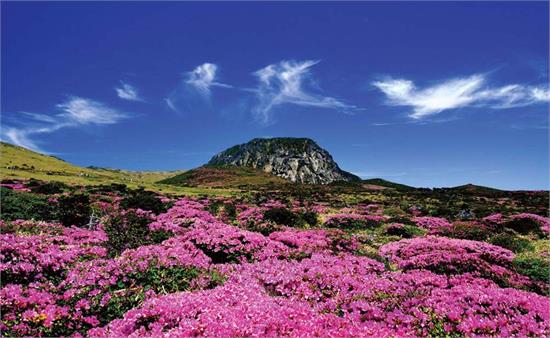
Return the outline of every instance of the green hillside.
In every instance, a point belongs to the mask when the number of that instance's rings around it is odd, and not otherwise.
[[[93,167],[85,168],[74,165],[56,157],[42,154],[17,146],[0,141],[0,176],[2,180],[17,179],[34,179],[46,181],[58,181],[72,185],[93,185],[117,183],[125,184],[132,188],[142,186],[149,190],[162,191],[167,193],[186,194],[205,193],[228,194],[230,191],[214,191],[210,189],[184,188],[155,183],[185,171],[159,172],[141,172]]]
[[[371,179],[368,179],[362,180],[362,183],[372,185],[379,186],[387,188],[390,188],[403,191],[413,190],[416,189],[416,188],[402,184],[397,183],[389,181],[379,178],[375,178]]]

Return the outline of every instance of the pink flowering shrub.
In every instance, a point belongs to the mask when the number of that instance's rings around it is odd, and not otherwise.
[[[125,251],[120,257],[113,259],[96,259],[80,263],[68,271],[66,279],[57,286],[33,283],[28,286],[8,285],[1,290],[2,294],[6,296],[2,308],[2,319],[4,331],[29,335],[43,335],[56,336],[75,331],[86,332],[89,328],[104,324],[122,316],[125,312],[140,304],[145,300],[158,295],[184,290],[192,290],[214,287],[223,281],[223,277],[210,267],[210,259],[190,243],[175,237],[159,245],[143,246],[137,249]],[[21,316],[28,319],[22,323],[17,319]]]
[[[0,186],[3,187],[9,188],[13,190],[18,191],[30,192],[32,190],[28,188],[23,184],[21,183],[0,183]]]
[[[494,231],[489,227],[481,223],[473,221],[458,221],[460,222],[455,222],[449,227],[442,227],[431,231],[430,233],[434,235],[450,237],[454,238],[474,240],[481,241],[485,240],[492,235]]]
[[[319,214],[323,214],[327,212],[328,210],[328,208],[324,205],[316,204],[311,207],[311,211],[312,211]]]
[[[432,233],[445,229],[449,228],[453,225],[444,218],[436,217],[415,217],[411,219],[416,225],[420,227],[428,230]]]
[[[176,202],[173,207],[166,212],[157,216],[154,222],[149,225],[150,230],[154,231],[158,230],[169,231],[177,234],[181,234],[183,233],[198,220],[201,220],[209,222],[217,222],[216,218],[204,209],[204,204],[188,199],[183,199]]]
[[[199,336],[222,337],[251,337],[338,336],[368,336],[376,333],[383,334],[378,328],[362,328],[331,314],[321,314],[313,310],[306,303],[270,296],[259,284],[249,280],[243,280],[239,282],[228,282],[222,287],[211,290],[192,293],[178,293],[150,300],[139,308],[128,312],[123,319],[115,320],[104,328],[89,331],[90,337],[149,337],[158,336],[181,337]]]
[[[331,208],[344,206],[337,215],[330,215],[320,229],[307,220],[308,228],[286,222],[293,215],[303,218],[319,204],[289,199],[288,208],[280,202],[261,198],[234,200],[227,198],[180,199],[166,212],[156,216],[143,210],[121,208],[116,196],[94,202],[94,212],[100,218],[95,231],[79,228],[67,228],[58,224],[30,221],[0,222],[2,285],[0,292],[1,336],[177,337],[200,336],[225,337],[304,337],[519,336],[550,336],[550,298],[545,295],[544,260],[519,259],[509,250],[483,242],[424,235],[428,232],[457,237],[477,238],[479,229],[494,232],[509,223],[527,220],[541,229],[546,218],[530,214],[454,223],[435,217],[414,217],[416,225],[389,223],[388,210],[376,205],[330,202]],[[128,228],[130,219],[122,217],[121,227],[107,221],[120,216],[133,215],[138,222]],[[171,237],[161,242],[149,242],[149,235],[155,232],[168,233]],[[228,203],[235,207],[236,217],[225,217],[218,211]],[[132,235],[148,240],[134,248],[124,250]],[[122,245],[109,257],[105,251],[117,239]],[[264,232],[269,216],[278,227]],[[391,242],[396,236],[413,238]],[[532,242],[534,236],[516,236]],[[117,237],[118,229],[128,237]],[[518,288],[527,288],[541,294],[525,291]],[[514,233],[509,230],[497,234]]]
[[[335,253],[346,252],[350,253],[359,249],[360,244],[356,238],[347,235],[342,231],[334,229],[330,230],[321,229],[311,230],[300,230],[289,228],[282,231],[274,232],[269,235],[270,239],[280,242],[289,247],[292,257],[299,257],[310,256],[314,253],[330,252]]]
[[[258,233],[244,230],[218,222],[212,222],[198,221],[183,237],[191,242],[199,248],[216,263],[240,262],[262,260],[273,257],[283,257],[289,254],[286,246],[279,242],[274,241]]]
[[[402,270],[424,269],[443,274],[455,274],[472,273],[477,276],[488,278],[500,284],[521,286],[528,283],[528,279],[511,271],[511,265],[515,255],[509,250],[483,242],[429,236],[421,238],[407,239],[383,245],[378,253],[389,260]]]
[[[265,261],[254,266],[246,267],[245,273],[252,273],[271,294],[309,302],[321,312],[329,311],[335,311],[349,294],[346,290],[353,289],[358,286],[362,279],[367,278],[372,274],[384,272],[384,264],[368,258],[349,255],[343,255],[338,257],[330,255],[315,254],[310,257],[299,262],[275,261]]]
[[[41,231],[39,234],[21,236],[15,233],[0,234],[0,271],[3,284],[16,283],[25,283],[47,279],[58,280],[63,277],[66,270],[79,260],[106,256],[106,249],[100,245],[107,239],[103,231],[93,231],[77,228],[64,228],[56,224],[28,222],[16,222],[19,232],[23,229],[33,232]]]
[[[510,216],[504,225],[505,226],[513,229],[521,233],[527,233],[531,231],[542,234],[547,236],[550,235],[550,218],[541,216],[534,214],[523,213]]]
[[[470,276],[449,278],[426,271],[412,271],[404,273],[386,272],[380,263],[362,258],[315,255],[310,259],[295,261],[267,261],[233,267],[234,273],[224,285],[215,289],[190,293],[178,293],[148,300],[141,306],[126,313],[122,319],[114,320],[105,327],[91,330],[87,333],[92,337],[121,336],[137,337],[150,336],[342,336],[440,336],[444,335],[543,336],[550,332],[550,316],[547,309],[550,304],[548,298],[513,289],[502,289],[489,281],[476,279]]]
[[[279,208],[286,208],[286,205],[283,203],[279,201],[275,200],[270,200],[263,204],[262,203],[262,208],[268,210],[266,209]]]
[[[15,284],[9,284],[0,289],[0,297],[1,317],[0,330],[3,336],[52,336],[62,334],[68,334],[73,331],[71,326],[67,327],[66,323],[70,320],[70,307],[66,305],[58,305],[58,297],[53,286],[47,284],[33,283],[27,286]],[[82,318],[87,320],[90,318]]]
[[[526,213],[517,214],[506,217],[500,213],[496,213],[482,219],[482,222],[487,225],[497,229],[504,227],[510,228],[521,233],[525,233],[534,232],[546,236],[550,235],[550,218],[534,214]]]
[[[435,336],[441,336],[451,334],[466,336],[535,337],[549,336],[550,332],[550,302],[548,298],[524,291],[512,289],[504,289],[492,286],[487,287],[478,283],[465,283],[442,289],[434,289],[424,304],[429,304],[429,310],[425,310],[428,315],[432,316],[431,322],[433,326],[430,333]]]
[[[249,207],[239,213],[236,219],[239,226],[243,228],[248,230],[258,232],[267,235],[272,232],[280,228],[274,222],[264,220],[264,214],[267,208]]]
[[[81,263],[69,271],[66,279],[60,284],[59,289],[63,292],[62,297],[63,301],[69,304],[79,313],[92,315],[96,314],[98,322],[104,324],[115,318],[119,317],[126,311],[137,305],[142,301],[159,293],[166,293],[184,290],[205,288],[216,285],[220,278],[214,270],[210,270],[211,260],[192,244],[181,237],[174,237],[158,245],[143,246],[136,249],[126,250],[121,256],[114,259],[99,259]]]
[[[500,213],[494,213],[496,214],[492,214],[483,218],[482,217],[482,222],[487,225],[493,227],[499,226],[504,222],[504,218],[502,214]]]

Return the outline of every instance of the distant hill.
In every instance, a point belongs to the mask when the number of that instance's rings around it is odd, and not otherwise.
[[[214,156],[208,163],[209,166],[216,165],[256,168],[262,171],[288,180],[292,182],[315,184],[326,184],[338,181],[360,181],[358,177],[350,173],[341,170],[330,154],[311,139],[305,138],[256,138],[246,143],[231,147]]]
[[[1,179],[28,179],[32,178],[47,181],[58,181],[70,184],[80,184],[84,185],[93,184],[99,184],[122,183],[131,186],[149,186],[162,179],[173,176],[183,171],[169,172],[140,172],[94,167],[85,168],[71,164],[57,157],[46,155],[4,142],[0,142],[0,175]]]
[[[190,170],[172,177],[161,180],[157,183],[180,186],[197,187],[230,188],[240,188],[262,186],[272,184],[289,184],[289,182],[279,177],[271,175],[260,170],[249,167],[226,166],[220,165],[207,165],[194,169]]]
[[[499,193],[504,191],[502,190],[496,189],[494,188],[482,186],[471,184],[467,184],[463,185],[450,188],[445,188],[447,189],[463,193],[484,194]]]
[[[402,184],[397,183],[389,181],[379,178],[375,178],[371,179],[366,179],[361,181],[363,185],[370,185],[394,189],[402,191],[408,191],[416,189],[416,188]]]

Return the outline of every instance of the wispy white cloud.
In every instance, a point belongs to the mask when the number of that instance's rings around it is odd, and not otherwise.
[[[58,113],[57,117],[70,123],[83,125],[88,124],[113,124],[127,117],[127,114],[126,114],[97,101],[73,96],[63,103],[57,105],[58,108],[64,112],[59,114]]]
[[[133,101],[143,101],[143,100],[140,96],[138,90],[133,86],[127,83],[121,81],[121,83],[119,87],[115,87],[115,90],[119,98],[126,100]]]
[[[16,145],[29,149],[40,152],[44,152],[34,141],[29,138],[29,131],[25,129],[13,128],[2,128],[2,136],[10,142]]]
[[[227,84],[221,83],[216,81],[216,75],[218,68],[217,64],[209,63],[205,63],[198,66],[192,71],[187,74],[186,79],[186,83],[197,90],[200,94],[206,97],[209,97],[211,93],[211,87],[215,86],[219,87],[230,88],[233,86]]]
[[[211,98],[212,87],[233,88],[233,86],[218,81],[218,65],[211,63],[203,63],[191,71],[184,74],[184,79],[182,83],[167,96],[164,100],[167,106],[172,110],[179,113],[183,110],[190,110],[199,104],[209,103]]]
[[[168,97],[169,98],[165,98],[164,101],[169,108],[174,111],[178,111],[178,110],[175,104],[174,103],[172,98]]]
[[[55,118],[49,115],[36,113],[26,112],[21,112],[20,114],[32,120],[44,122],[49,123],[53,123],[56,121]]]
[[[488,87],[486,76],[482,74],[475,74],[471,76],[446,80],[434,85],[419,89],[412,81],[403,79],[387,79],[371,83],[386,95],[388,105],[413,107],[409,116],[415,119],[419,119],[442,112],[442,111],[470,106],[482,106],[497,109],[502,109],[525,106],[550,100],[550,95],[548,87],[542,86],[532,86],[516,84],[499,87]]]
[[[261,122],[268,123],[271,118],[272,109],[283,104],[290,104],[322,108],[335,109],[347,112],[357,109],[357,107],[347,104],[335,98],[312,93],[308,92],[305,86],[305,81],[311,79],[310,68],[320,61],[307,60],[301,62],[284,60],[276,64],[272,64],[253,73],[259,79],[259,86],[254,92],[258,95],[259,103],[254,110],[256,116]]]
[[[548,88],[532,88],[531,90],[531,94],[534,99],[538,101],[550,102],[550,88],[546,87]]]
[[[26,122],[20,127],[8,127],[2,129],[2,138],[12,143],[32,150],[44,152],[31,137],[39,134],[52,133],[63,128],[87,125],[104,125],[117,123],[121,120],[128,117],[127,114],[94,100],[73,96],[62,103],[55,106],[59,111],[52,115],[40,114],[24,112],[19,114],[31,122]]]

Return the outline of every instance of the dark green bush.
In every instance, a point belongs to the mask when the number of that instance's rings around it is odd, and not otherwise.
[[[168,205],[163,203],[158,197],[156,193],[150,191],[146,191],[141,188],[136,190],[131,191],[128,196],[124,198],[121,202],[121,207],[125,209],[130,209],[128,208],[147,210],[153,212],[154,214],[158,214],[166,212],[168,208]]]
[[[230,203],[226,203],[225,205],[224,203],[224,211],[227,216],[232,220],[234,220],[235,219],[237,214],[236,207],[234,204]]]
[[[108,239],[105,245],[110,256],[116,256],[126,249],[133,249],[143,245],[147,245],[159,243],[171,237],[172,233],[160,230],[156,231],[150,231],[149,226],[151,222],[150,218],[140,214],[134,210],[131,209],[127,211],[113,216],[105,223],[104,228],[107,235]]]
[[[91,212],[91,208],[89,196],[86,194],[70,194],[72,195],[62,196],[58,199],[59,219],[61,223],[65,226],[85,226],[90,219]]]
[[[353,217],[352,216],[348,217],[344,216],[345,217],[340,217],[330,218],[324,222],[324,226],[331,228],[352,229],[364,229],[368,228],[368,223],[366,219]]]
[[[306,223],[311,226],[316,226],[318,223],[318,216],[316,212],[311,211],[307,211],[305,212],[299,213],[299,217]]]
[[[507,221],[504,225],[504,227],[515,230],[517,232],[522,234],[535,233],[540,233],[540,224],[534,220],[529,218],[521,218],[519,219],[515,219]]]
[[[535,281],[540,281],[548,283],[550,282],[550,264],[547,262],[539,258],[515,258],[513,262],[514,267],[517,272],[526,276],[530,278]]]
[[[57,218],[57,208],[55,204],[48,202],[48,197],[26,192],[15,191],[1,186],[0,191],[1,204],[0,209],[0,219],[5,220],[14,220],[19,219],[32,220],[30,219],[48,221],[53,220]]]
[[[120,318],[129,310],[140,304],[145,298],[145,291],[152,290],[158,293],[163,294],[189,290],[191,281],[206,272],[193,268],[175,266],[164,268],[151,267],[147,270],[143,272],[129,274],[128,279],[133,284],[119,282],[119,285],[112,287],[111,294],[116,294],[109,301],[104,309],[97,309],[99,314],[98,318],[103,325],[115,319]],[[121,290],[124,292],[115,293]],[[133,286],[138,284],[138,287]]]
[[[403,238],[411,238],[424,235],[426,231],[414,225],[403,224],[402,226],[397,226],[393,225],[392,227],[391,223],[386,229],[386,234],[390,235],[399,236]]]
[[[222,201],[214,201],[210,203],[209,203],[206,208],[207,211],[214,216],[217,216],[220,210],[224,204]]]
[[[125,195],[128,191],[127,185],[123,184],[113,183],[109,185],[104,185],[90,186],[86,187],[87,191],[91,193],[116,193],[121,195]]]
[[[44,181],[37,180],[33,178],[30,179],[30,180],[25,183],[25,187],[33,189],[31,188],[39,186],[44,183],[42,182]]]
[[[44,194],[57,194],[61,193],[69,187],[64,183],[55,181],[51,181],[53,182],[49,182],[39,185],[37,185],[31,188],[31,191],[35,193]]]
[[[504,248],[508,249],[516,253],[522,252],[528,250],[532,250],[533,246],[531,242],[527,239],[522,238],[510,233],[500,233],[495,235],[489,239],[489,243],[500,246]]]
[[[280,225],[284,225],[292,227],[295,226],[300,225],[301,218],[293,212],[285,208],[273,208],[264,212],[264,220],[273,222]]]

